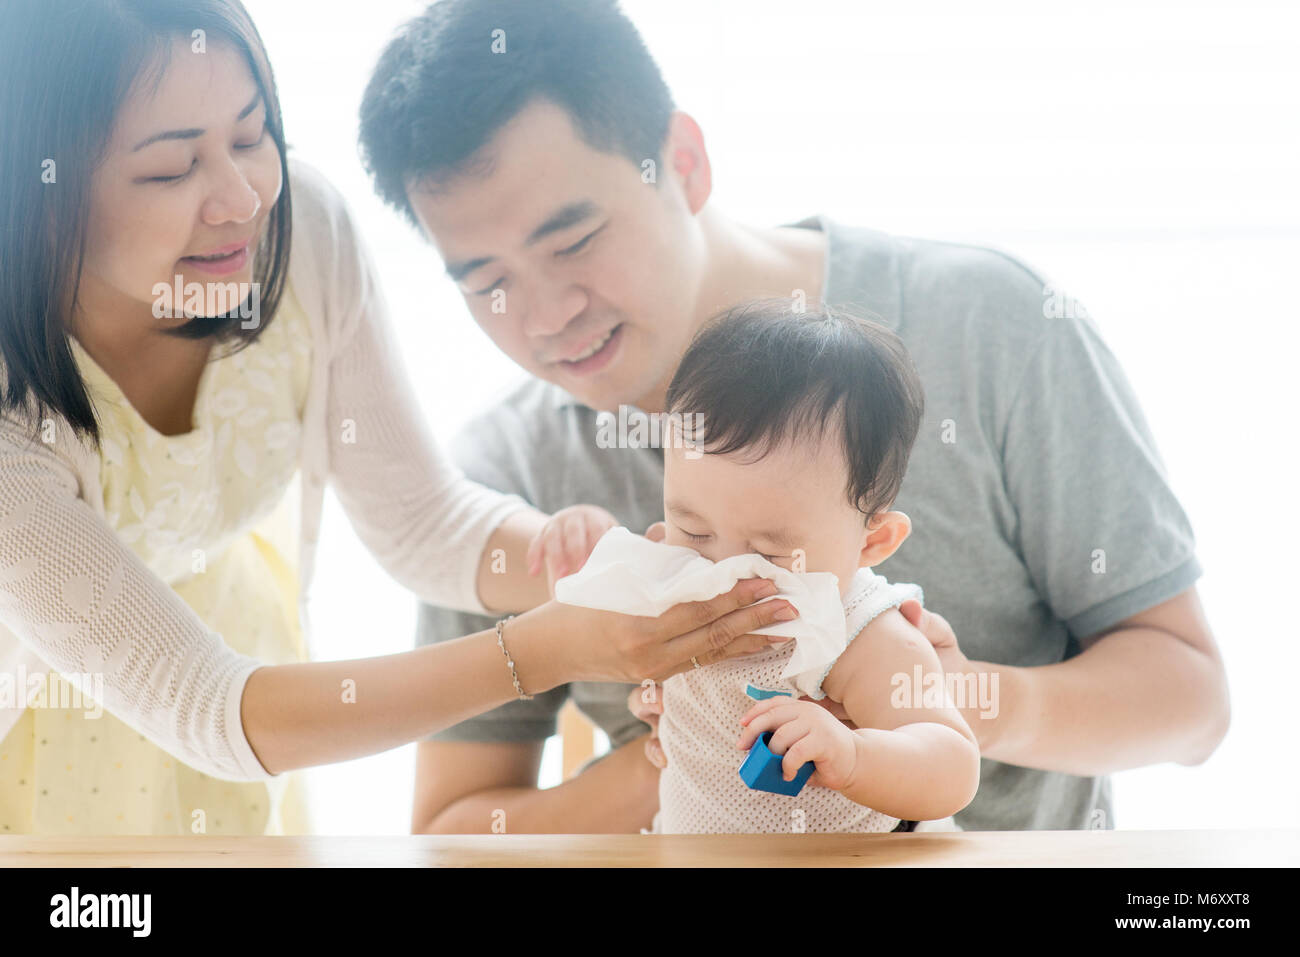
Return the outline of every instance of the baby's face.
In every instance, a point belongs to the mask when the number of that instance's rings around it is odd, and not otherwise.
[[[863,514],[849,504],[846,491],[848,475],[842,452],[832,439],[818,443],[801,441],[778,448],[755,462],[747,452],[726,456],[707,454],[691,458],[685,449],[665,442],[665,519],[667,544],[689,546],[713,562],[752,551],[789,570],[808,572],[831,572],[838,577],[842,596],[862,562],[868,534]],[[802,553],[802,567],[795,566]]]

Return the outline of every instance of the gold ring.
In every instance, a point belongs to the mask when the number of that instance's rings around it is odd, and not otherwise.
[[[693,666],[697,669],[701,667],[695,656],[692,656],[691,659]]]

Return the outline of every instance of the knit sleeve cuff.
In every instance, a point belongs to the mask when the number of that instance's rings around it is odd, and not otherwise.
[[[480,533],[465,554],[472,556],[459,564],[461,579],[458,592],[461,598],[456,604],[457,610],[482,615],[496,614],[482,604],[478,589],[478,575],[481,555],[493,535],[507,519],[517,512],[533,507],[519,497],[512,494],[502,496],[501,501],[485,515],[480,524]],[[438,596],[432,596],[424,599],[431,604],[438,604]]]
[[[226,703],[225,724],[227,736],[232,753],[241,773],[241,780],[254,781],[272,779],[278,777],[263,766],[250,745],[243,728],[241,713],[241,706],[244,688],[250,675],[263,664],[254,662],[236,676],[232,682]]]

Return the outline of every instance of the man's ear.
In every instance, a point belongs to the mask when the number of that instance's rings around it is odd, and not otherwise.
[[[911,528],[910,518],[901,511],[892,510],[877,513],[868,523],[864,535],[864,544],[860,554],[860,567],[869,567],[878,564],[891,556],[909,535]]]
[[[676,111],[672,114],[663,152],[663,161],[678,179],[692,215],[698,214],[711,195],[711,165],[705,146],[702,132],[697,122],[689,115],[681,111]]]

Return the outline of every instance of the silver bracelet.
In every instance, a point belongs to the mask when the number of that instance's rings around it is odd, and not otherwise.
[[[516,616],[510,615],[496,623],[497,642],[500,647],[510,669],[515,690],[520,700],[532,700],[533,696],[525,694],[522,689],[514,663],[505,647],[503,634],[505,623]]]

